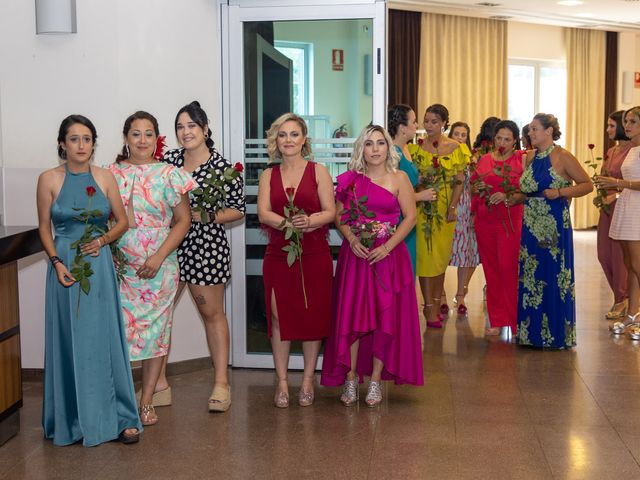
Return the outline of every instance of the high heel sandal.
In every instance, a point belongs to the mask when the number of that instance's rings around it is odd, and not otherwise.
[[[382,402],[382,397],[381,382],[370,381],[367,391],[367,393],[365,401],[368,407],[374,407],[378,405]]]
[[[208,412],[226,412],[230,407],[231,403],[230,384],[225,387],[220,385],[214,384],[214,386],[211,395],[208,400]]]
[[[442,322],[440,318],[440,314],[438,314],[438,320],[434,321],[429,321],[429,314],[428,309],[434,306],[432,305],[434,304],[426,304],[425,306],[424,304],[423,315],[425,316],[426,322],[427,327],[432,328],[440,329],[443,327]]]
[[[139,413],[141,422],[143,426],[150,426],[156,424],[158,421],[158,417],[156,413],[153,405],[149,404],[145,404],[140,406]]]
[[[288,379],[282,379],[278,381],[278,385],[276,388],[276,393],[274,399],[274,406],[278,408],[289,408]],[[287,390],[279,390],[281,382],[287,384]]]
[[[605,318],[609,320],[613,320],[621,318],[624,318],[627,313],[628,305],[628,300],[626,299],[621,302],[614,303],[609,312],[606,313]],[[622,305],[623,308],[621,310],[617,310],[617,306],[618,307]]]
[[[117,440],[121,443],[126,444],[130,444],[137,443],[140,437],[140,433],[138,429],[134,427],[123,430],[121,433],[120,433]],[[126,433],[127,430],[135,430],[135,433]]]
[[[467,314],[468,310],[465,304],[464,305],[465,294],[456,294],[455,297],[455,302],[457,305],[457,314],[461,316],[463,316]],[[462,298],[461,302],[457,299]]]
[[[625,333],[628,327],[635,324],[636,319],[640,313],[640,311],[634,315],[627,315],[627,321],[616,322],[608,328],[613,335],[621,335]]]
[[[315,377],[310,377],[312,381],[311,384],[311,391],[304,391],[304,379],[309,377],[303,377],[303,385],[300,389],[298,393],[298,404],[302,407],[304,407],[312,405],[315,397],[314,390]]]
[[[349,407],[354,405],[358,402],[359,396],[359,392],[357,380],[357,376],[353,380],[346,379],[343,388],[343,392],[339,400],[344,404],[342,405]]]

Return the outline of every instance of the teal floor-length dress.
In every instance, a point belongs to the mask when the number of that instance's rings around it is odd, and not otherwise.
[[[43,414],[44,435],[58,445],[68,445],[82,440],[84,446],[94,446],[117,438],[122,431],[128,428],[142,429],[138,415],[126,342],[116,275],[111,253],[108,247],[103,247],[98,257],[87,256],[94,273],[90,277],[90,291],[88,295],[80,292],[78,282],[67,289],[58,282],[55,270],[50,264],[47,272],[45,318],[45,368]],[[109,202],[96,183],[90,172],[75,174],[68,171],[65,166],[66,171],[64,183],[51,209],[51,216],[55,231],[56,252],[70,271],[75,252],[70,245],[83,235],[86,225],[74,218],[84,209],[99,210],[102,214],[91,222],[106,230],[110,209]],[[90,196],[92,186],[96,193]]]

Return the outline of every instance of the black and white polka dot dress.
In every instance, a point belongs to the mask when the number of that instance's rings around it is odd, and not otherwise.
[[[204,224],[193,221],[188,233],[178,249],[178,258],[180,266],[180,280],[199,285],[215,285],[225,283],[230,277],[230,249],[224,225],[214,223]],[[202,188],[205,179],[210,178],[209,170],[213,167],[218,176],[222,176],[225,169],[231,167],[231,163],[220,155],[215,149],[211,149],[211,155],[208,161],[198,167],[191,175]],[[245,201],[242,175],[225,187],[227,194],[225,206],[245,213]],[[180,168],[184,168],[184,148],[167,151],[164,156],[164,161]],[[210,204],[207,209],[213,218],[215,211]],[[190,194],[191,207],[195,208],[194,197]]]

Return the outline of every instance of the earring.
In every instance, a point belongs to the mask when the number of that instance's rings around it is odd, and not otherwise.
[[[208,133],[205,133],[204,136],[205,140],[209,138],[209,137]]]
[[[126,158],[130,158],[130,152],[128,144],[125,144],[124,146],[124,150],[126,154]]]

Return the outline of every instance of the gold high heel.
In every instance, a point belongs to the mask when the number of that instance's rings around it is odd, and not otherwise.
[[[606,313],[605,318],[609,320],[613,320],[617,319],[622,318],[627,314],[628,304],[628,300],[626,299],[621,302],[616,303],[611,307],[610,311]],[[622,305],[623,306],[622,310],[617,310],[617,306],[618,307]]]

